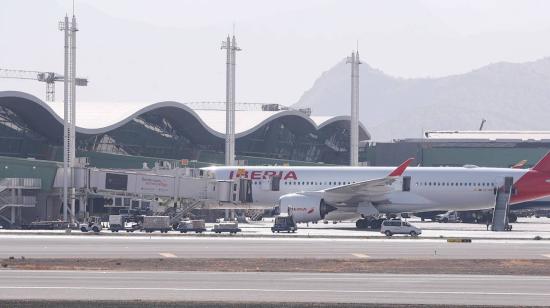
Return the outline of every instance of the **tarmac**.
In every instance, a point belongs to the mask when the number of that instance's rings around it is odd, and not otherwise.
[[[115,300],[122,304],[126,301],[152,300],[196,302],[271,303],[299,302],[304,303],[369,303],[450,305],[545,306],[550,300],[550,276],[524,274],[520,276],[498,275],[424,274],[326,273],[292,272],[242,272],[108,271],[44,271],[5,269],[0,271],[0,305],[6,300],[59,300]],[[118,233],[103,230],[100,234],[58,231],[42,231],[0,230],[0,259],[74,258],[175,260],[188,258],[203,259],[283,259],[328,260],[339,259],[368,261],[372,259],[451,260],[497,260],[550,260],[550,218],[520,218],[511,232],[491,232],[482,224],[459,224],[423,222],[413,219],[408,220],[424,231],[421,237],[397,236],[388,238],[376,231],[357,230],[352,222],[302,225],[296,234],[271,234],[270,220],[239,225],[244,231],[237,236],[222,235],[210,236],[172,232],[168,234]],[[447,238],[470,238],[472,243],[447,242]]]
[[[517,222],[512,224],[513,228],[512,232],[497,232],[487,231],[487,226],[483,224],[451,223],[423,222],[415,217],[407,220],[423,231],[420,238],[429,239],[450,238],[497,239],[503,240],[512,239],[533,240],[536,236],[550,241],[550,218],[519,218]],[[325,224],[321,222],[316,224],[299,224],[299,230],[295,233],[288,233],[273,234],[270,228],[273,223],[271,218],[261,221],[238,225],[243,231],[237,236],[254,237],[270,237],[277,236],[281,237],[328,238],[385,238],[385,235],[375,230],[358,230],[355,226],[355,222],[339,222],[335,224],[331,222]],[[0,230],[0,235],[9,234],[33,234],[62,235],[67,233],[63,230],[36,231],[32,230]],[[193,236],[193,234],[183,234],[171,230],[168,234],[153,233],[146,236]],[[111,235],[146,235],[141,232],[131,233],[120,232]],[[71,235],[88,235],[77,230],[72,230]],[[112,234],[109,230],[104,229],[100,234]],[[408,236],[396,235],[393,238],[408,238]],[[212,229],[214,224],[208,223],[206,229]],[[210,232],[206,232],[202,235],[218,236]]]
[[[445,240],[435,239],[421,239],[399,238],[383,239],[279,238],[275,237],[265,238],[232,237],[162,236],[83,236],[57,235],[15,235],[1,234],[0,239],[0,258],[16,257],[35,258],[166,258],[313,258],[320,259],[367,258],[398,259],[402,258],[437,259],[550,259],[550,241],[504,240],[474,240],[470,243],[450,243]]]
[[[24,271],[10,270],[0,272],[0,300],[17,299],[31,300],[35,299],[92,300],[120,300],[208,301],[259,302],[370,303],[465,305],[535,306],[546,306],[550,298],[550,277],[477,275],[473,276],[455,275],[353,274],[295,273],[174,272],[142,272]]]

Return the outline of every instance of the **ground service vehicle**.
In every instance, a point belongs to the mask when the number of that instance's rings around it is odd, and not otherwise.
[[[461,222],[461,220],[458,213],[455,211],[449,211],[443,214],[440,214],[436,216],[436,221],[442,223],[449,223],[447,222],[457,223]]]
[[[125,216],[123,215],[109,215],[109,228],[111,231],[112,232],[117,232],[121,230],[124,230],[125,224]]]
[[[384,234],[389,237],[395,234],[408,234],[414,237],[419,235],[423,232],[418,228],[413,226],[407,222],[399,219],[393,219],[391,220],[387,220],[383,221],[380,232]]]
[[[125,222],[124,226],[124,230],[127,232],[131,232],[138,231],[141,229],[141,225],[139,223],[135,222],[131,221],[133,222]]]
[[[231,234],[236,234],[237,232],[241,232],[241,228],[238,228],[238,223],[236,222],[226,222],[222,223],[216,224],[212,230],[212,232],[217,233],[227,232]]]
[[[34,221],[27,225],[21,225],[21,229],[26,230],[55,230],[66,229],[70,227],[72,223],[60,221]],[[0,229],[2,228],[0,225]]]
[[[206,231],[205,222],[204,220],[184,220],[179,223],[176,229],[178,231],[180,231],[180,233],[185,233],[190,232],[201,233],[205,231]]]
[[[276,232],[278,233],[282,231],[283,232],[296,232],[298,228],[292,217],[292,216],[281,214],[281,215],[276,217],[274,223],[273,228],[272,226],[271,230],[274,234]]]
[[[92,231],[96,233],[100,232],[102,230],[101,219],[100,217],[96,217],[92,216],[93,217],[89,217],[88,222],[79,225],[80,230],[83,232],[87,232]]]
[[[162,233],[167,233],[171,228],[170,221],[170,217],[168,216],[143,216],[143,218],[142,229],[146,232],[150,233],[155,231],[159,231]]]

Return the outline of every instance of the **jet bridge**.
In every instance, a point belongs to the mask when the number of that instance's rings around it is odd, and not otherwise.
[[[251,179],[237,178],[230,180],[218,180],[212,175],[200,169],[188,168],[156,169],[103,169],[83,167],[73,169],[72,182],[75,188],[75,198],[81,206],[80,215],[81,217],[87,206],[86,202],[90,198],[103,198],[105,208],[132,209],[145,209],[150,210],[154,213],[169,213],[180,216],[196,208],[209,209],[266,209],[274,206],[270,204],[262,205],[254,202]],[[54,188],[63,189],[63,171],[60,167],[57,171],[54,183]],[[177,211],[168,209],[177,207]]]

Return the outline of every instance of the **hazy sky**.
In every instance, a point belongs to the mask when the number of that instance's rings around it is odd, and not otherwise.
[[[225,56],[219,44],[235,25],[238,42],[243,49],[237,56],[237,100],[251,102],[274,102],[288,105],[296,102],[304,91],[310,88],[315,79],[350,53],[358,40],[362,61],[393,76],[412,77],[440,76],[465,72],[490,63],[502,61],[523,62],[550,56],[550,1],[518,0],[445,0],[359,1],[285,0],[268,1],[252,0],[197,0],[193,1],[177,0],[76,0],[76,11],[80,28],[78,35],[78,75],[90,77],[90,87],[79,89],[77,96],[80,100],[127,101],[132,100],[223,101],[225,96]],[[0,67],[63,72],[63,36],[57,29],[57,21],[71,10],[71,0],[0,0]],[[44,98],[44,85],[30,81],[8,81],[0,78],[0,90],[15,89],[29,92]],[[57,87],[59,100],[62,95],[61,82]]]

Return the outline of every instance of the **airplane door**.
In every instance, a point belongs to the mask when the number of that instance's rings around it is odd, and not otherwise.
[[[411,191],[410,190],[411,184],[411,177],[409,176],[404,176],[403,178],[402,187],[402,191],[407,192]]]

